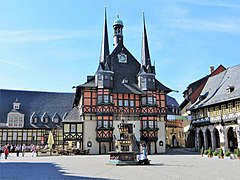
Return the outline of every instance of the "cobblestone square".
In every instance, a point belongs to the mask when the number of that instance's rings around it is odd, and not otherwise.
[[[239,173],[240,160],[230,160],[201,157],[200,155],[191,153],[182,155],[182,150],[175,150],[175,152],[163,155],[151,155],[147,157],[151,160],[151,165],[145,166],[120,166],[106,165],[110,156],[106,155],[96,155],[74,156],[62,156],[40,157],[31,157],[31,153],[24,157],[16,157],[13,155],[6,160],[1,157],[0,162],[0,179],[90,179],[94,178],[99,179],[159,179],[166,180],[168,179],[179,180],[183,179],[188,180],[192,179],[195,180],[210,180],[214,179],[223,180],[239,179],[240,171]]]

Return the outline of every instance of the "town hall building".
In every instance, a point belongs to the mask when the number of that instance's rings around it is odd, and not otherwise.
[[[165,132],[166,108],[166,94],[173,91],[156,79],[156,74],[155,67],[151,61],[144,15],[143,16],[143,30],[142,39],[141,62],[140,64],[125,46],[123,32],[124,25],[123,21],[118,18],[114,21],[113,30],[114,49],[110,54],[109,47],[107,23],[106,10],[105,13],[103,35],[100,57],[97,70],[93,76],[88,76],[86,82],[76,87],[75,100],[74,98],[73,108],[63,121],[63,137],[64,143],[84,149],[90,149],[90,154],[104,154],[114,150],[114,140],[120,138],[118,131],[121,122],[124,122],[126,128],[128,128],[128,133],[132,134],[132,140],[138,142],[142,141],[146,143],[148,148],[149,153],[165,153],[166,142]]]

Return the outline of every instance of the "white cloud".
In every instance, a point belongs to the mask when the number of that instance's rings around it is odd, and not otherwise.
[[[19,68],[23,69],[27,69],[27,68],[24,64],[16,63],[16,62],[4,59],[1,59],[0,57],[0,65],[2,63],[8,65]]]
[[[232,3],[228,2],[225,0],[216,0],[218,1],[214,0],[176,0],[176,2],[187,3],[196,5],[205,6],[223,7],[228,8],[240,8],[240,4],[238,3]]]
[[[92,36],[97,33],[93,33],[93,29],[89,30],[90,29],[76,30],[66,30],[48,29],[38,29],[34,30],[4,30],[0,31],[0,42],[15,42],[13,43],[22,42],[42,42],[59,40],[70,39],[83,38],[87,38],[92,37]]]
[[[172,20],[168,23],[170,23],[170,26],[181,29],[199,31],[210,31],[219,32],[232,33],[239,34],[240,32],[240,19],[225,19],[213,21],[203,20],[192,19],[186,18],[181,18],[183,19],[178,19]]]

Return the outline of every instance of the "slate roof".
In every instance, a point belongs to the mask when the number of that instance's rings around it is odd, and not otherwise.
[[[20,103],[20,112],[25,114],[24,121],[24,128],[46,128],[59,127],[60,123],[56,124],[52,122],[52,118],[56,112],[60,116],[60,122],[65,114],[71,111],[74,98],[74,93],[64,93],[48,92],[28,91],[14,90],[10,90],[0,89],[0,123],[7,123],[7,115],[13,108],[13,101],[17,98]],[[30,124],[30,117],[35,112],[38,117],[38,123],[34,124]],[[45,113],[49,118],[48,123],[44,123],[40,121],[42,116]]]
[[[189,108],[193,109],[211,105],[240,98],[240,65],[235,65],[237,66],[230,67],[225,70],[217,75],[210,77],[209,78],[207,82],[200,95],[200,98]],[[234,90],[230,93],[226,90],[230,87],[234,87]]]
[[[175,98],[172,97],[168,95],[166,95],[166,102],[167,106],[171,106],[178,107],[179,105]]]
[[[80,117],[81,113],[80,108],[78,107],[74,107],[69,113],[66,117],[62,122],[83,122],[83,120],[81,116]]]
[[[125,47],[122,43],[119,43],[118,45],[111,54],[110,57],[110,64],[112,68],[114,73],[113,77],[114,81],[114,85],[112,91],[113,93],[140,94],[144,94],[145,92],[141,90],[138,86],[138,82],[137,75],[139,73],[141,65]],[[156,79],[155,84],[156,82],[156,88],[161,91],[169,92],[173,91],[172,90],[165,86]],[[81,85],[78,86],[80,87],[96,87],[95,82],[95,77],[93,77],[93,78]],[[127,55],[127,63],[119,63],[117,55],[123,52]],[[122,81],[125,77],[128,81],[129,82],[126,84],[122,83]]]

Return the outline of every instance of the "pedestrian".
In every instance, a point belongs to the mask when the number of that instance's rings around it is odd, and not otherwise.
[[[26,149],[26,145],[24,143],[22,146],[22,157],[24,157]]]
[[[1,145],[0,143],[0,158],[3,152],[3,147]]]
[[[6,160],[9,154],[9,150],[7,145],[3,147],[5,148],[2,150],[4,150],[5,158]]]
[[[18,156],[19,158],[20,149],[21,151],[21,147],[18,143],[15,149],[17,158]]]
[[[33,143],[31,146],[32,156],[33,158],[35,156],[36,152],[36,147]]]
[[[10,153],[13,153],[14,151],[14,147],[11,143],[10,148]]]

